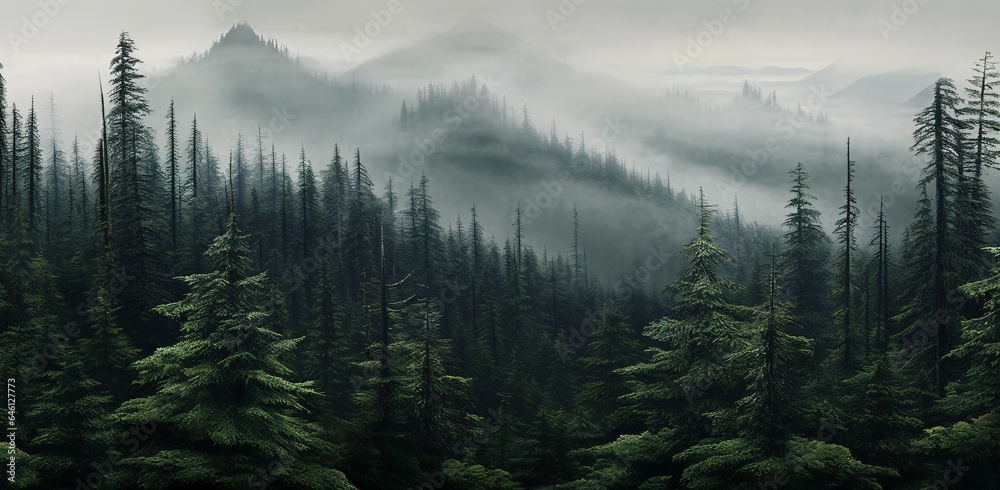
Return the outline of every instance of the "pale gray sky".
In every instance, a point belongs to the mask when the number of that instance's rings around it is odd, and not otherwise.
[[[338,1],[190,0],[6,0],[0,4],[0,32],[5,33],[0,54],[14,99],[30,93],[62,92],[107,66],[119,31],[128,30],[136,40],[148,70],[169,66],[176,57],[205,49],[234,22],[246,20],[262,35],[278,39],[293,51],[325,61],[334,72],[441,31],[469,15],[478,15],[587,71],[608,71],[643,83],[646,75],[673,67],[673,53],[685,51],[688,37],[696,38],[706,22],[719,18],[723,9],[731,9],[734,18],[694,62],[698,65],[734,64],[753,67],[776,65],[818,68],[842,58],[857,64],[929,68],[945,73],[964,69],[980,52],[998,43],[995,25],[1000,16],[1000,3],[993,0],[849,0],[836,2],[813,0],[628,0],[515,0],[506,2],[474,0],[398,0],[401,6],[380,34],[349,64],[341,54],[340,43],[353,40],[357,28],[372,20],[371,10],[386,10],[391,0]],[[915,12],[908,19],[892,23],[893,6]],[[880,20],[899,25],[885,40],[877,24]],[[560,12],[568,14],[553,27],[547,11]],[[59,6],[54,16],[43,13],[46,2]],[[25,23],[39,25],[34,36]]]
[[[319,62],[334,76],[366,61],[444,31],[468,16],[478,16],[518,36],[536,48],[585,71],[609,75],[655,94],[676,83],[666,76],[676,69],[675,56],[690,54],[689,43],[700,38],[706,46],[691,60],[695,65],[788,66],[818,69],[836,61],[877,71],[912,67],[932,70],[961,79],[985,49],[998,49],[995,24],[1000,17],[1000,2],[990,0],[850,0],[835,2],[815,0],[514,0],[506,1],[460,0],[289,0],[285,1],[245,0],[3,0],[0,4],[0,62],[8,82],[9,99],[24,108],[33,94],[44,108],[52,91],[69,131],[84,130],[75,122],[96,110],[98,71],[105,79],[119,31],[128,30],[137,43],[146,76],[169,69],[181,57],[205,50],[234,23],[247,20],[259,34],[285,44],[293,52]],[[385,11],[392,5],[397,12],[368,44],[348,61],[341,46],[355,41],[357,30],[375,22],[372,12]],[[719,34],[708,34],[706,23],[725,26]],[[904,18],[893,9],[912,11]]]

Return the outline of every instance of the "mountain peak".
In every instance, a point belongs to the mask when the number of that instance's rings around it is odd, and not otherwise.
[[[235,24],[215,42],[212,48],[229,46],[234,45],[250,46],[259,45],[266,45],[267,41],[261,36],[256,33],[247,21],[242,21]]]
[[[197,61],[213,55],[226,57],[225,53],[239,53],[243,54],[262,53],[284,57],[289,57],[287,48],[278,44],[276,40],[265,38],[257,33],[245,20],[235,24],[225,33],[220,36],[218,40],[214,42],[208,51],[194,57],[191,61]]]

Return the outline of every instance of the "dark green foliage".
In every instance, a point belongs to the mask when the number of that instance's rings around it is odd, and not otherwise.
[[[130,475],[122,480],[152,488],[170,488],[178,485],[211,484],[234,487],[251,485],[261,468],[268,468],[271,460],[295,462],[278,466],[270,475],[282,482],[301,477],[300,470],[321,475],[301,454],[316,444],[319,427],[302,418],[304,398],[317,395],[310,382],[289,381],[288,355],[302,339],[284,339],[275,330],[281,311],[268,307],[266,275],[248,275],[245,264],[249,251],[233,215],[224,234],[217,238],[205,255],[215,271],[183,278],[192,290],[183,300],[158,307],[157,312],[183,321],[181,342],[159,349],[151,356],[136,363],[140,383],[155,385],[156,394],[127,401],[119,411],[122,422],[131,425],[155,420],[158,430],[157,437],[123,464]],[[325,480],[337,479],[335,470],[326,470]],[[143,474],[150,469],[160,475],[154,480]]]
[[[40,488],[71,488],[75,479],[93,472],[91,462],[106,460],[115,441],[112,429],[112,421],[109,411],[112,398],[92,376],[93,367],[85,365],[85,360],[93,359],[77,348],[70,348],[63,354],[65,361],[54,363],[34,382],[42,385],[41,402],[32,404],[25,416],[40,428],[32,443],[37,454],[24,460],[41,475]]]
[[[585,194],[578,203],[556,203],[566,214],[555,242],[537,246],[539,222],[522,203],[443,220],[434,200],[453,203],[423,174],[404,193],[389,174],[378,197],[359,150],[345,163],[334,140],[331,163],[315,169],[304,145],[290,162],[273,143],[268,158],[260,125],[254,155],[241,135],[213,148],[195,117],[180,135],[174,103],[166,104],[166,134],[154,134],[135,44],[122,32],[111,66],[109,105],[93,155],[82,155],[80,137],[64,152],[52,108],[52,139],[41,135],[34,105],[24,115],[6,101],[6,79],[0,81],[0,367],[17,378],[19,488],[77,488],[80,480],[101,477],[100,488],[451,489],[878,488],[992,488],[996,483],[1000,281],[989,245],[995,234],[987,172],[997,166],[998,76],[989,52],[977,63],[963,102],[948,79],[937,82],[933,104],[915,118],[914,152],[926,161],[915,214],[897,249],[890,234],[891,196],[882,199],[867,249],[854,243],[871,198],[854,189],[882,161],[848,162],[848,183],[835,230],[839,254],[834,256],[802,163],[791,170],[791,196],[781,231],[735,209],[718,218],[702,193],[698,198],[587,144],[535,128],[526,105],[520,115],[474,78],[450,88],[430,84],[405,104],[375,156],[435,130],[460,103],[479,106],[426,157],[445,161],[474,146],[490,159],[478,163],[507,174],[509,163],[540,160],[595,189],[608,189],[669,218],[666,232],[689,244],[643,279],[651,262],[634,261],[631,275],[594,258],[591,225],[604,217]],[[255,42],[294,67],[286,52],[240,23],[219,49]],[[742,104],[780,114],[775,92],[765,97],[747,82]],[[618,237],[623,255],[630,243],[664,236],[639,230]],[[507,233],[483,225],[501,212],[512,213]],[[439,184],[452,176],[425,166]]]

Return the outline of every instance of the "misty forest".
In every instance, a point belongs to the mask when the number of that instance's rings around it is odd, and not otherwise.
[[[282,45],[239,23],[206,51],[186,57],[166,76],[142,70],[143,47],[127,31],[107,41],[100,73],[69,94],[24,86],[9,72],[0,84],[0,363],[8,385],[4,481],[11,488],[50,489],[630,489],[997,488],[1000,476],[1000,243],[990,186],[1000,162],[1000,73],[990,52],[965,61],[966,72],[933,77],[891,138],[818,109],[786,104],[747,75],[723,103],[708,103],[680,88],[668,90],[639,117],[636,100],[620,100],[621,125],[612,117],[603,132],[556,120],[481,72],[411,90],[379,81],[377,65],[348,77],[327,77]],[[673,172],[648,167],[608,137],[628,130],[650,148],[676,156]],[[61,127],[60,98],[86,99],[89,110],[82,130]],[[765,135],[776,122],[799,143],[779,152]],[[762,203],[741,180],[766,180],[773,206]],[[687,173],[681,161],[713,162],[722,173]],[[471,27],[490,44],[503,34],[479,24]],[[896,181],[890,162],[909,162]]]

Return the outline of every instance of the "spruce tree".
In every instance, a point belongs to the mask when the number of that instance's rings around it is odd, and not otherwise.
[[[77,479],[85,476],[93,471],[92,463],[106,461],[115,442],[109,407],[112,398],[105,389],[92,375],[92,369],[86,362],[95,358],[87,356],[77,345],[71,345],[35,382],[43,387],[37,402],[31,404],[25,416],[39,428],[37,434],[32,438],[31,445],[35,454],[26,460],[41,476],[38,488],[73,488]]]
[[[205,254],[214,271],[182,278],[192,291],[182,300],[157,307],[155,311],[183,322],[181,341],[158,350],[133,366],[139,373],[138,382],[153,388],[154,394],[127,401],[119,410],[119,418],[128,425],[155,421],[160,433],[123,462],[122,483],[163,488],[181,488],[193,485],[231,487],[254,486],[262,468],[284,488],[352,488],[341,472],[323,467],[304,455],[318,444],[319,426],[304,419],[303,399],[318,395],[310,382],[293,382],[288,364],[290,354],[301,339],[285,339],[275,331],[280,327],[280,309],[268,308],[268,281],[265,274],[248,275],[246,236],[239,231],[235,214],[230,217],[225,233],[217,238]]]
[[[727,408],[713,414],[713,429],[724,439],[705,438],[697,445],[678,454],[674,459],[688,464],[680,481],[685,488],[767,488],[789,483],[795,488],[814,488],[824,486],[879,489],[878,479],[896,475],[893,470],[863,463],[853,458],[849,450],[841,446],[795,436],[790,430],[799,416],[795,391],[799,383],[797,375],[810,355],[809,340],[791,333],[794,321],[790,314],[790,305],[779,300],[778,271],[772,258],[768,302],[757,310],[753,339],[749,348],[732,356],[734,363],[746,368],[747,394],[732,408]]]
[[[1000,97],[997,91],[1000,86],[1000,77],[992,53],[987,51],[974,67],[974,76],[968,80],[968,85],[964,91],[968,103],[957,111],[970,134],[966,139],[969,148],[965,151],[966,157],[962,163],[965,188],[959,195],[959,217],[965,219],[967,229],[961,230],[965,239],[964,247],[972,266],[969,272],[976,273],[989,258],[982,250],[996,223],[993,213],[989,187],[984,182],[986,171],[1000,164]]]
[[[587,381],[583,386],[576,400],[576,404],[585,408],[588,413],[602,428],[605,434],[617,437],[628,422],[619,399],[629,393],[628,380],[620,370],[628,367],[640,361],[640,350],[634,327],[628,323],[627,319],[621,312],[611,311],[604,314],[603,322],[593,337],[586,345],[585,356],[578,361],[585,371]]]
[[[26,202],[27,230],[30,240],[37,245],[39,226],[40,199],[41,193],[42,152],[40,146],[40,139],[37,116],[34,105],[34,98],[32,98],[25,129],[26,135],[26,148],[27,152],[23,178],[26,191]]]
[[[669,428],[676,428],[680,431],[675,437],[676,442],[686,447],[709,435],[709,422],[705,415],[735,401],[733,386],[738,377],[727,359],[730,354],[743,349],[747,341],[743,322],[748,312],[727,302],[727,295],[738,290],[738,286],[720,275],[719,269],[732,260],[731,256],[717,245],[709,229],[714,210],[701,191],[699,199],[699,217],[696,238],[681,250],[678,256],[688,260],[678,279],[663,291],[670,296],[680,296],[670,316],[649,325],[644,334],[657,343],[646,351],[649,360],[621,370],[622,374],[633,377],[632,392],[623,398],[654,433]]]
[[[855,285],[853,270],[855,258],[854,254],[857,248],[855,233],[859,213],[852,187],[855,173],[855,163],[850,156],[850,139],[847,141],[847,181],[844,194],[845,202],[840,208],[840,217],[836,223],[835,233],[840,250],[836,258],[837,287],[834,292],[838,300],[838,308],[835,314],[839,328],[840,358],[845,372],[850,372],[854,364],[854,349],[857,342],[857,331],[854,304],[852,296]]]
[[[113,263],[123,265],[129,275],[144,278],[124,290],[120,296],[121,316],[119,322],[130,326],[127,331],[134,344],[147,353],[173,339],[170,325],[149,313],[155,305],[166,299],[164,267],[159,253],[165,230],[158,214],[163,205],[158,200],[158,171],[157,152],[152,150],[150,130],[143,124],[143,118],[151,112],[145,96],[146,89],[139,85],[144,76],[140,74],[138,66],[141,62],[135,55],[136,46],[127,33],[122,31],[111,65],[111,107],[106,119],[109,130],[106,142],[110,161],[111,240],[110,245]]]
[[[8,138],[7,105],[6,79],[3,76],[2,71],[0,71],[0,226],[6,225],[5,221],[9,196],[8,186],[7,184],[10,171],[10,166]],[[0,70],[2,70],[2,64],[0,64]]]
[[[174,102],[172,98],[170,104],[166,117],[167,119],[167,165],[170,182],[170,226],[171,244],[175,252],[178,247],[178,223],[181,219],[179,203],[179,160],[178,137]]]
[[[959,170],[965,164],[962,160],[962,132],[965,126],[956,113],[962,102],[952,81],[943,77],[935,83],[933,103],[915,117],[914,144],[911,148],[916,154],[928,157],[929,161],[923,172],[921,185],[933,184],[935,193],[934,210],[934,256],[926,271],[932,279],[933,287],[932,304],[936,326],[932,371],[936,392],[941,395],[950,376],[943,360],[955,343],[958,314],[948,300],[949,294],[957,285],[953,274],[958,260],[954,246],[959,245],[949,231],[955,218],[954,202]]]

